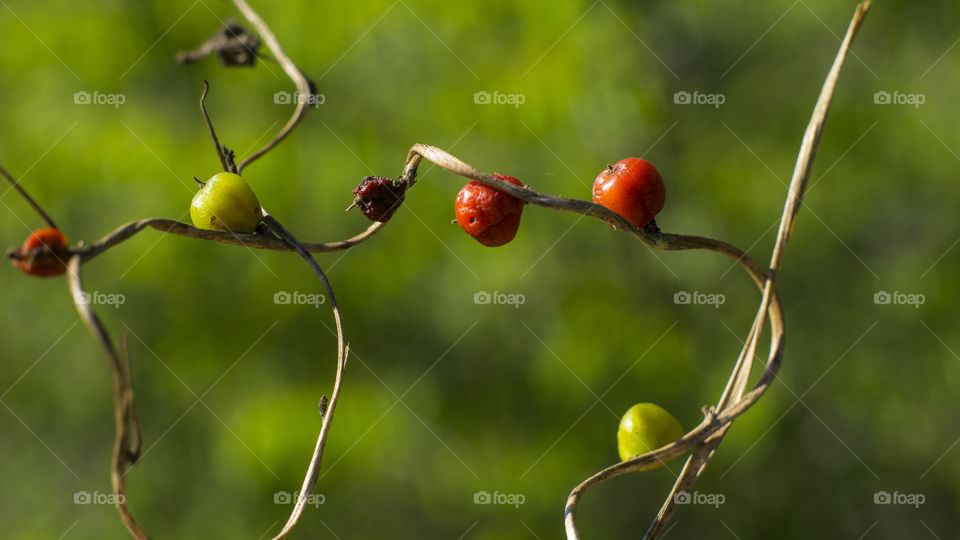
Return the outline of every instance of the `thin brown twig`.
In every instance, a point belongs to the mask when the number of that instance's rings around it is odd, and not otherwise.
[[[349,351],[344,338],[340,308],[329,280],[315,259],[298,239],[263,208],[263,221],[266,226],[296,250],[299,255],[307,262],[320,280],[330,300],[336,326],[338,345],[336,374],[333,391],[322,413],[322,425],[315,448],[307,469],[303,483],[291,514],[283,528],[273,539],[278,540],[286,537],[299,520],[305,508],[317,480],[328,435],[340,394],[343,376]]]
[[[127,505],[125,476],[128,468],[138,459],[141,445],[140,430],[135,409],[134,397],[125,345],[121,347],[122,354],[118,354],[103,323],[91,306],[82,284],[81,270],[83,256],[75,253],[68,262],[68,285],[80,318],[101,345],[109,361],[114,393],[113,407],[114,411],[115,434],[111,465],[111,482],[116,501],[117,508],[123,522],[133,537],[139,540],[146,540],[150,538],[134,518]]]
[[[291,133],[307,113],[309,102],[308,97],[312,95],[311,88],[312,86],[305,75],[288,57],[270,28],[245,0],[233,0],[233,2],[243,15],[254,27],[266,44],[276,61],[295,84],[298,94],[296,108],[290,119],[276,135],[261,148],[240,162],[237,173],[242,175],[242,171],[250,164],[264,155],[278,144]]]
[[[870,2],[863,2],[858,5],[823,85],[809,122],[804,134],[785,203],[761,303],[737,367],[718,404],[716,409],[721,410],[741,396],[749,378],[750,368],[764,322],[765,308],[770,299],[782,263],[784,251],[800,210],[803,196],[844,60],[851,44],[870,7]],[[644,537],[651,539],[658,535],[677,508],[677,493],[687,491],[699,477],[714,454],[731,425],[726,425],[724,429],[699,445],[687,460],[678,478]]]
[[[129,441],[127,456],[130,464],[136,463],[139,459],[141,453],[142,443],[142,434],[141,429],[133,399],[133,394],[132,373],[129,355],[128,339],[126,333],[121,333],[118,339],[118,348],[120,363],[124,377],[124,387],[130,390],[130,404],[127,414],[128,423],[132,429]]]
[[[0,173],[11,185],[32,207],[44,220],[51,228],[59,229],[53,220],[45,211],[13,177],[0,165]]]
[[[299,519],[316,479],[340,390],[348,351],[344,338],[340,310],[328,279],[310,252],[334,251],[351,247],[369,238],[381,228],[382,224],[373,224],[363,233],[345,241],[328,244],[302,244],[269,214],[263,211],[265,223],[279,238],[263,235],[241,235],[231,232],[201,230],[173,220],[163,219],[147,219],[125,224],[92,246],[82,246],[72,253],[68,265],[68,283],[78,312],[84,323],[101,344],[109,360],[114,389],[115,436],[111,470],[111,481],[121,519],[133,537],[141,540],[150,538],[132,515],[127,504],[125,475],[129,467],[138,459],[141,446],[141,432],[134,404],[130,367],[125,338],[121,338],[119,354],[113,345],[105,326],[87,301],[82,285],[81,266],[85,263],[148,227],[174,234],[259,248],[298,252],[310,265],[321,281],[332,303],[338,336],[337,373],[332,397],[323,417],[321,432],[298,501],[286,525],[278,538],[285,536]],[[304,76],[285,55],[270,30],[258,15],[242,0],[234,0],[238,7],[265,38],[276,57],[303,95],[308,95],[309,89]],[[205,106],[209,85],[205,80],[200,102],[202,114],[222,166],[228,172],[239,172],[220,144]],[[268,152],[294,129],[305,112],[306,100],[300,100],[297,111],[278,136],[242,164],[240,168]],[[5,171],[0,170],[11,183],[54,228],[54,222]]]
[[[203,82],[203,89],[200,101],[201,112],[213,143],[220,162],[225,172],[236,172],[235,170],[231,170],[218,139],[215,130],[211,121],[205,105],[205,101],[209,90],[209,83],[205,79]]]
[[[652,246],[666,250],[709,249],[723,254],[743,265],[758,284],[762,284],[766,278],[763,269],[738,248],[721,241],[702,237],[670,234],[637,228],[609,209],[588,201],[552,196],[503,182],[466,164],[443,150],[427,145],[418,144],[411,148],[402,178],[409,186],[414,185],[418,163],[425,157],[443,168],[460,175],[508,192],[532,204],[592,216],[618,225]],[[301,244],[265,211],[264,222],[279,238],[263,235],[237,235],[233,233],[198,229],[177,221],[157,218],[132,222],[120,227],[93,245],[79,248],[76,253],[88,261],[147,227],[151,227],[168,233],[259,248],[300,252],[302,257],[311,252],[330,251],[348,248],[367,239],[383,227],[382,223],[373,224],[362,234],[345,241],[328,244]],[[339,307],[335,305],[339,341],[338,376],[333,396],[324,419],[324,424],[296,506],[280,537],[286,535],[299,518],[316,478],[335,402],[339,394],[339,382],[344,364],[346,347],[342,343],[342,331],[339,325]],[[728,416],[709,415],[701,425],[675,444],[664,448],[662,452],[649,456],[650,461],[665,460],[684,453],[697,443],[713,433],[746,408],[727,410]],[[309,257],[308,262],[324,283],[330,295],[329,283],[313,258]],[[778,302],[773,302],[770,307],[772,322],[782,320]],[[638,468],[648,465],[647,461],[631,459],[629,465]],[[765,388],[764,384],[750,396],[755,401]],[[767,370],[776,371],[776,355],[772,355],[773,360]]]
[[[597,218],[608,223],[615,223],[652,247],[665,250],[703,249],[718,252],[732,259],[742,266],[759,287],[763,288],[768,278],[762,267],[740,249],[722,241],[704,237],[663,233],[652,227],[640,229],[605,207],[588,201],[552,196],[502,181],[491,175],[478,170],[439,148],[417,143],[410,150],[401,179],[412,186],[416,181],[417,167],[423,158],[451,172],[506,192],[528,203],[558,210],[572,212]],[[769,386],[778,370],[782,351],[783,323],[782,311],[775,291],[771,289],[770,301],[767,308],[770,317],[772,333],[771,348],[766,368],[763,375],[751,391],[735,404],[722,411],[708,410],[702,423],[680,439],[660,449],[616,464],[597,474],[574,491],[579,495],[593,484],[679,456],[714,434],[751,406]],[[567,507],[568,521],[572,519],[575,504]]]
[[[282,239],[264,234],[248,234],[195,228],[189,224],[166,218],[148,218],[130,222],[120,226],[92,244],[79,247],[74,252],[84,255],[83,262],[87,262],[111,248],[125,241],[146,228],[151,228],[166,233],[187,237],[258,249],[289,252],[297,251]],[[363,232],[344,240],[326,243],[306,243],[302,245],[311,253],[333,252],[350,248],[367,240],[383,228],[384,223],[372,223]]]

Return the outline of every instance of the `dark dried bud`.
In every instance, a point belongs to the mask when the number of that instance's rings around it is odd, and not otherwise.
[[[176,56],[177,61],[182,64],[191,64],[215,52],[221,65],[229,67],[250,67],[255,64],[261,42],[258,37],[233,20],[228,18],[222,27],[210,38],[195,50],[178,52]]]
[[[222,40],[222,45],[216,50],[220,65],[228,67],[249,67],[254,65],[257,57],[257,51],[260,45],[260,41],[256,36],[234,21],[228,21],[220,33]]]
[[[356,195],[353,205],[359,207],[362,212],[369,220],[386,223],[404,200],[406,187],[403,182],[382,177],[363,177],[361,183],[352,191]]]

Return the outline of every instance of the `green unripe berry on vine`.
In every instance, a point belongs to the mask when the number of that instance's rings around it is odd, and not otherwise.
[[[664,409],[654,403],[639,403],[630,408],[621,419],[617,433],[618,449],[621,460],[626,460],[662,447],[682,437],[685,433],[683,427],[675,417]],[[648,470],[660,467],[662,463],[658,462],[643,469]]]
[[[201,229],[228,231],[239,233],[253,233],[262,219],[261,206],[254,192],[242,177],[233,173],[222,172],[215,175],[205,183],[193,198],[190,213],[194,226]]]

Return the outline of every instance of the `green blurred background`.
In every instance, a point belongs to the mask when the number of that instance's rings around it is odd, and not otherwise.
[[[528,206],[517,240],[499,249],[483,248],[449,221],[462,179],[424,163],[417,186],[389,225],[369,242],[347,252],[320,255],[341,302],[352,355],[317,490],[324,503],[307,510],[294,538],[556,538],[562,534],[562,508],[571,487],[615,460],[618,416],[637,401],[659,402],[691,428],[720,393],[760,298],[745,274],[715,253],[659,253],[599,222]],[[408,148],[416,141],[438,145],[485,171],[508,173],[547,193],[588,199],[591,180],[606,165],[629,155],[655,163],[667,183],[667,206],[657,219],[662,229],[726,239],[766,263],[804,126],[856,4],[823,0],[758,2],[492,1],[254,2],[294,60],[313,78],[326,99],[288,140],[244,173],[265,206],[305,241],[335,241],[368,226],[359,212],[343,213],[361,176],[399,174]],[[843,73],[779,284],[788,323],[786,355],[777,383],[733,428],[695,490],[724,504],[682,506],[668,534],[670,538],[949,538],[960,509],[957,392],[960,387],[957,220],[959,4],[880,1],[870,13]],[[143,232],[84,267],[88,290],[124,296],[125,304],[96,306],[115,337],[128,333],[145,448],[143,459],[128,475],[131,511],[156,538],[259,538],[277,533],[291,508],[274,497],[298,489],[319,429],[318,398],[331,390],[335,348],[329,305],[276,305],[277,292],[320,293],[320,285],[298,258],[150,232]],[[197,106],[202,79],[210,80],[209,108],[223,142],[244,156],[282,126],[293,106],[274,103],[274,93],[293,89],[276,65],[224,70],[211,58],[183,68],[173,54],[203,42],[234,9],[218,0],[55,2],[5,1],[0,12],[0,161],[45,205],[74,243],[94,241],[125,221],[154,216],[187,220],[194,175],[206,179],[219,169]],[[110,493],[111,385],[103,353],[78,319],[63,278],[36,281],[7,266],[0,322],[3,361],[0,365],[0,518],[7,538],[123,538],[124,528],[110,504],[74,504],[76,493]],[[636,538],[646,529],[681,465],[612,480],[587,494],[578,519],[586,538]],[[41,220],[11,191],[1,198],[0,231],[5,246],[17,245]],[[679,291],[725,295],[720,306],[674,304]],[[524,495],[521,506],[473,504],[480,491]],[[524,295],[521,306],[474,304],[479,291]],[[122,106],[73,103],[77,91],[124,95]],[[679,91],[724,95],[722,106],[674,103]],[[922,306],[874,303],[879,291],[924,295]],[[474,103],[478,91],[523,95],[522,106]],[[923,96],[923,105],[874,103],[879,91]],[[874,504],[882,493],[923,496],[923,505]]]

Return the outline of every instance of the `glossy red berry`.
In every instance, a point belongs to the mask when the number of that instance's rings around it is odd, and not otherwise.
[[[358,207],[365,216],[372,221],[381,222],[387,222],[404,200],[406,188],[405,183],[387,178],[374,176],[363,177],[361,183],[352,191],[355,195],[354,205]]]
[[[8,255],[11,260],[12,264],[28,275],[39,277],[46,277],[64,274],[67,269],[66,264],[70,256],[69,244],[62,232],[55,228],[47,227],[35,231],[29,236],[20,248],[12,250]]]
[[[518,230],[524,205],[523,201],[506,193],[484,185],[476,181],[472,181],[461,189],[457,196],[455,204],[456,219],[461,228],[482,244],[489,247],[501,246],[509,242],[515,237]],[[504,175],[493,175],[499,179],[515,185],[522,186],[521,182],[512,176]]]
[[[637,227],[642,228],[649,224],[662,209],[665,201],[665,189],[663,181],[657,170],[648,161],[638,158],[626,158],[607,168],[596,177],[593,187],[593,201],[615,212]]]

